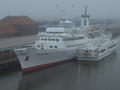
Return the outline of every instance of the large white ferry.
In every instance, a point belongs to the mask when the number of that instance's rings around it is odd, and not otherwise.
[[[42,32],[38,33],[37,37],[35,41],[34,47],[30,48],[32,47],[27,48],[15,49],[15,52],[18,58],[22,68],[23,72],[32,70],[45,67],[51,65],[66,61],[73,60],[71,59],[75,58],[76,50],[78,47],[87,43],[90,43],[92,39],[89,37],[88,36],[85,29],[89,26],[89,16],[85,15],[87,14],[85,13],[86,14],[81,17],[83,18],[81,23],[82,27],[80,28],[75,27],[74,23],[72,21],[68,20],[63,17],[61,19],[59,23],[58,27],[48,27],[46,30],[46,32]],[[84,21],[85,18],[85,23]]]
[[[35,42],[35,47],[31,48],[21,49],[21,50],[16,49],[15,51],[20,62],[23,72],[31,70],[40,68],[45,67],[49,65],[55,64],[66,61],[71,60],[74,58],[75,58],[76,49],[81,45],[85,45],[83,44],[88,43],[91,41],[91,38],[87,37],[87,35],[80,29],[75,27],[73,23],[73,22],[65,19],[60,22],[59,27],[48,27],[46,30],[46,32],[39,33]]]
[[[85,8],[85,13],[86,14],[82,15],[81,25],[82,26],[77,28],[72,21],[69,20],[64,18],[64,11],[62,11],[62,17],[59,23],[58,27],[48,27],[46,30],[46,32],[42,32],[38,33],[37,37],[34,44],[34,47],[27,47],[19,49],[15,49],[15,52],[18,58],[21,65],[21,67],[23,71],[24,72],[40,68],[47,67],[47,66],[71,60],[75,58],[76,50],[79,48],[77,47],[83,46],[87,43],[89,43],[93,40],[89,34],[93,33],[94,35],[94,32],[92,32],[88,33],[88,29],[90,29],[89,24],[89,15],[87,15],[87,8]]]

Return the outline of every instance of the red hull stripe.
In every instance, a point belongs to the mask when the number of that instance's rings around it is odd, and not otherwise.
[[[24,67],[23,72],[26,72],[34,70],[41,69],[51,66],[62,63],[67,61],[71,61],[75,59],[73,58],[71,59],[63,60],[51,63],[45,64],[40,65],[27,68],[25,68]]]

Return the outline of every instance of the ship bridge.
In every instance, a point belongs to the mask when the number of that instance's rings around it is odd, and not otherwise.
[[[67,19],[62,19],[59,23],[59,27],[69,28],[73,28],[75,26],[73,22]]]
[[[46,32],[49,33],[56,33],[57,35],[57,33],[61,34],[66,33],[73,32],[74,29],[75,31],[75,26],[73,22],[69,20],[65,19],[62,19],[59,23],[58,27],[51,27],[46,29]]]
[[[58,27],[54,28],[50,27],[52,28],[48,28],[47,27],[46,32],[51,33],[61,33],[65,32],[65,29],[63,28],[56,28]]]

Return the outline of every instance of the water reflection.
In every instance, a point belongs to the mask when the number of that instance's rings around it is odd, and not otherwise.
[[[1,73],[0,74],[0,90],[18,90],[19,84],[22,77],[22,72],[21,72],[17,70],[18,71],[14,71],[10,70],[12,71],[7,72],[9,71]]]
[[[74,72],[77,72],[75,71],[74,71],[77,67],[74,62],[68,62],[70,63],[66,63],[55,67],[48,68],[50,69],[39,70],[36,72],[25,74],[23,74],[23,77],[21,81],[20,80],[20,85],[19,90],[45,90],[43,89],[48,90],[52,90],[50,89],[59,90],[64,90],[65,87],[68,87],[66,83],[72,83],[72,81],[70,80],[74,80],[75,76],[74,77]],[[70,67],[72,66],[72,68],[68,68]],[[71,75],[72,73],[72,77],[69,76],[71,76],[70,73]],[[70,78],[72,79],[68,79]]]
[[[23,76],[21,80],[19,85],[19,89],[17,90],[114,90],[112,89],[118,90],[116,89],[114,88],[119,88],[120,89],[119,85],[120,81],[119,77],[120,73],[120,70],[117,68],[120,68],[120,66],[116,64],[120,63],[119,59],[118,61],[118,56],[115,55],[117,54],[114,54],[106,58],[105,59],[105,60],[98,62],[77,62],[79,61],[72,62],[68,62],[64,64],[60,64],[60,65],[42,70],[39,70],[34,72],[23,74]]]

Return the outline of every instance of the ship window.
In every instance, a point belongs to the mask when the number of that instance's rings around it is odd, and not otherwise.
[[[51,41],[51,39],[47,39],[50,41]]]
[[[104,49],[100,51],[102,53],[106,50]]]
[[[53,42],[55,39],[52,39]]]
[[[40,46],[41,45],[37,45],[38,49]]]
[[[67,45],[67,47],[70,47],[70,45]]]
[[[79,37],[79,39],[86,39],[83,37]]]
[[[59,39],[56,39],[56,41],[59,41]]]
[[[50,46],[50,48],[53,48],[53,46]]]
[[[47,41],[47,39],[44,40]]]
[[[45,40],[43,38],[40,40]]]
[[[54,46],[54,48],[57,48],[57,46]]]

